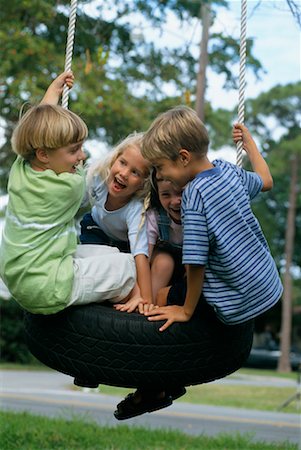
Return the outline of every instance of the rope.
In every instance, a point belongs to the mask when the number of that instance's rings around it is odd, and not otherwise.
[[[245,80],[246,62],[246,38],[247,16],[247,0],[241,0],[241,19],[240,42],[240,57],[239,80],[239,90],[238,113],[238,122],[244,124],[245,100],[244,98],[245,94],[245,88],[246,84]],[[236,162],[237,166],[242,167],[243,145],[242,141],[237,142],[237,153]]]
[[[77,7],[77,0],[71,0],[70,12],[69,19],[69,24],[67,38],[66,52],[65,63],[65,71],[70,71],[71,69],[72,56],[73,52],[73,48],[75,32],[75,27]],[[62,98],[62,107],[66,109],[68,108],[69,93],[69,89],[66,84],[64,87]]]

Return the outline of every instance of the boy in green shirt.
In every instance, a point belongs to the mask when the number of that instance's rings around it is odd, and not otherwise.
[[[82,145],[88,134],[87,126],[79,116],[57,105],[65,84],[71,87],[73,83],[73,76],[71,72],[64,72],[51,83],[40,105],[31,108],[21,119],[12,136],[12,148],[18,156],[11,169],[8,186],[9,199],[4,230],[0,250],[0,274],[12,295],[23,308],[33,313],[46,314],[55,313],[69,306],[109,300],[116,303],[131,301],[131,311],[137,308],[143,312],[143,302],[137,290],[135,264],[132,255],[119,252],[117,248],[95,245],[78,246],[74,218],[83,200],[85,192],[85,178],[82,163],[86,158]]]

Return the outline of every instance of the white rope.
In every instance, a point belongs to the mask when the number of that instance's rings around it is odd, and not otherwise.
[[[77,7],[77,0],[71,0],[68,31],[67,40],[66,50],[65,65],[65,71],[70,71],[71,69],[72,56],[73,52],[73,48],[75,32],[75,27]],[[69,89],[66,84],[64,87],[62,98],[62,107],[66,109],[68,108],[69,93]]]
[[[245,100],[245,88],[246,84],[245,80],[246,64],[246,39],[247,17],[247,0],[241,0],[241,19],[240,42],[240,57],[239,80],[239,89],[238,112],[238,122],[244,124]],[[243,145],[241,140],[237,144],[237,155],[236,162],[237,166],[242,167]]]

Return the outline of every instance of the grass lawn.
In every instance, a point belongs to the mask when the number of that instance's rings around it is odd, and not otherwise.
[[[50,419],[25,413],[0,412],[0,428],[1,450],[76,450],[142,450],[189,450],[298,450],[297,445],[286,443],[278,443],[252,442],[251,436],[241,435],[220,435],[215,437],[198,436],[200,437],[189,436],[180,432],[174,431],[158,430],[154,431],[144,428],[122,426],[114,427],[101,427],[94,423],[77,420],[68,421],[59,419]]]
[[[187,394],[177,401],[181,401],[190,403],[232,407],[271,411],[277,411],[280,405],[290,397],[295,394],[296,390],[289,387],[283,388],[260,386],[248,386],[217,384],[205,384],[187,388]],[[131,389],[118,388],[100,385],[100,393],[112,395],[124,396],[134,391]],[[298,413],[299,401],[295,401],[281,410],[281,412],[294,413]]]

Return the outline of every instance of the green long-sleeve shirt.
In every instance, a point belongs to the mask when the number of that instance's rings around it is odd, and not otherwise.
[[[0,274],[12,295],[22,307],[33,313],[50,314],[57,312],[65,308],[70,299],[73,281],[73,260],[72,256],[76,249],[77,241],[76,232],[74,224],[74,217],[80,206],[85,192],[84,170],[79,167],[76,174],[64,173],[58,175],[50,169],[41,172],[33,170],[29,164],[18,156],[12,167],[10,174],[8,188],[9,200],[6,213],[6,217],[0,252]]]

